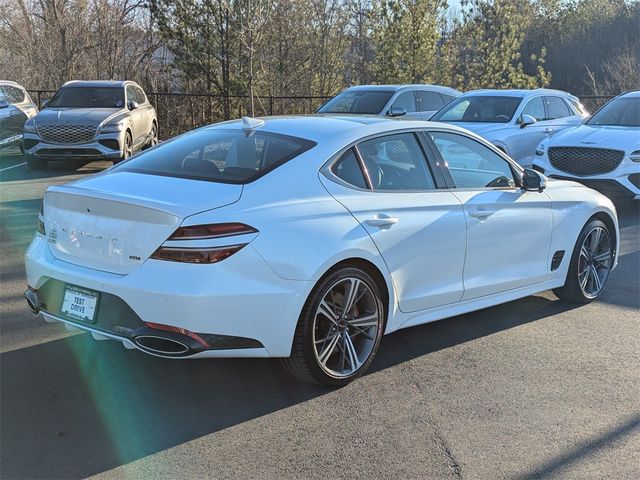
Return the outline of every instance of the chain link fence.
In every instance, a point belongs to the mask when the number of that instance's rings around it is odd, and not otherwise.
[[[156,109],[159,126],[159,135],[161,139],[167,139],[201,126],[248,115],[250,111],[250,96],[223,96],[211,94],[171,93],[150,92],[146,95]],[[308,114],[314,112],[331,97],[325,96],[254,96],[254,116],[297,114]],[[608,95],[585,95],[579,97],[589,112],[593,112],[614,96]],[[56,91],[50,90],[28,90],[40,108],[44,101],[51,98]]]

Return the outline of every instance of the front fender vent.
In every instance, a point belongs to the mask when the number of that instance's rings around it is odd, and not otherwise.
[[[555,252],[552,258],[551,265],[551,271],[554,271],[558,269],[561,264],[562,260],[564,256],[565,252],[564,250],[560,250]]]

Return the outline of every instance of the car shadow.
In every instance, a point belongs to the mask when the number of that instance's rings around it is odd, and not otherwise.
[[[0,354],[0,375],[2,391],[0,464],[5,478],[64,478],[89,476],[235,425],[320,396],[329,391],[322,387],[299,382],[287,375],[276,360],[237,359],[167,361],[124,349],[116,342],[94,342],[87,334],[78,334],[63,339]],[[518,301],[447,320],[400,331],[385,337],[372,371],[378,371],[433,352],[554,315],[574,307],[542,296],[533,296]],[[356,381],[367,382],[366,376]]]

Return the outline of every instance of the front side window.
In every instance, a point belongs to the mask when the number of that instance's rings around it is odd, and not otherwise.
[[[400,94],[394,101],[392,107],[404,109],[406,113],[411,113],[416,112],[416,104],[414,94],[411,90]]]
[[[121,87],[64,87],[58,90],[48,105],[48,107],[59,108],[123,108],[125,103],[124,100],[124,89]]]
[[[367,188],[363,173],[353,149],[348,149],[341,157],[331,168],[332,173],[345,182],[349,184],[363,189]]]
[[[315,146],[315,142],[295,137],[257,131],[248,135],[242,130],[211,129],[207,128],[188,133],[161,144],[155,148],[141,153],[131,159],[116,166],[113,170],[227,183],[245,184],[256,179]]]
[[[141,105],[145,103],[146,101],[146,96],[141,88],[136,86],[134,89],[136,97],[136,101]]]
[[[538,121],[544,120],[546,115],[543,101],[541,97],[537,97],[528,101],[522,111],[522,115],[529,115],[534,118]]]
[[[346,90],[330,100],[318,110],[318,113],[344,113],[367,114],[379,114],[393,95],[393,91],[365,90]]]
[[[423,152],[414,133],[404,133],[380,137],[363,142],[357,146],[374,190],[430,190],[435,189],[435,184]]]
[[[640,127],[640,97],[621,97],[613,99],[599,110],[593,116],[586,124],[596,126],[615,126]]]
[[[545,97],[545,101],[547,112],[547,119],[551,120],[552,119],[564,118],[573,115],[573,113],[561,98],[557,97]]]
[[[506,96],[492,96],[474,95],[466,97],[460,97],[446,106],[431,119],[435,121],[452,122],[471,122],[494,123],[508,123],[513,117],[518,107],[522,100],[520,97]]]
[[[443,158],[447,164],[456,188],[468,188],[475,189],[496,187],[501,188],[512,188],[516,186],[513,173],[507,161],[490,149],[473,139],[462,135],[445,132],[430,132],[431,137]]]
[[[416,94],[418,106],[418,111],[436,111],[440,109],[444,104],[442,97],[438,93],[434,92],[426,91],[416,91]]]

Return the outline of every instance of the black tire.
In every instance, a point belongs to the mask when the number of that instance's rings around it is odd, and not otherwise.
[[[602,221],[594,219],[587,223],[583,228],[574,247],[571,258],[566,280],[564,286],[559,288],[553,289],[554,294],[564,301],[580,304],[586,304],[595,300],[600,294],[606,283],[611,266],[613,263],[613,253],[614,249],[613,240],[607,226]],[[606,235],[609,243],[608,269],[606,273],[607,274],[597,293],[588,295],[580,284],[578,271],[583,265],[586,260],[581,260],[581,251],[586,238],[597,228],[602,229]]]
[[[27,157],[26,159],[27,167],[32,170],[44,170],[47,168],[48,162],[47,160],[38,158],[31,157]]]
[[[127,131],[125,134],[122,157],[119,159],[114,159],[113,162],[114,165],[126,160],[132,156],[133,152],[133,142],[131,132]]]
[[[288,372],[298,379],[308,382],[333,387],[340,387],[346,385],[366,372],[375,358],[384,330],[387,311],[376,283],[367,273],[359,268],[348,266],[344,266],[328,272],[316,285],[308,297],[300,316],[295,333],[290,357],[282,360],[282,364]],[[352,279],[356,279],[362,282],[369,289],[366,293],[369,297],[369,304],[375,305],[377,318],[375,335],[366,339],[361,338],[357,341],[368,342],[366,357],[362,362],[360,366],[348,375],[337,377],[327,372],[319,362],[314,344],[314,329],[317,333],[316,316],[321,302],[330,291],[342,282],[347,282]],[[346,348],[346,344],[342,343],[343,347],[338,346],[339,350],[334,349],[335,354],[339,355]],[[343,335],[337,330],[335,335]],[[370,326],[368,332],[373,335]],[[350,330],[346,328],[347,336]],[[354,333],[353,338],[359,333]],[[333,358],[331,353],[328,358]]]

